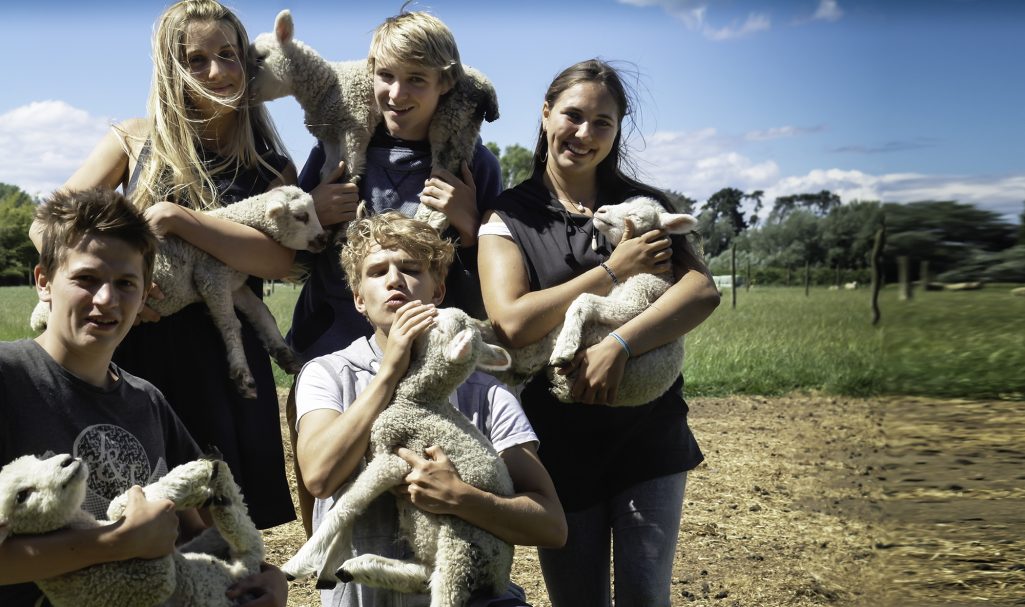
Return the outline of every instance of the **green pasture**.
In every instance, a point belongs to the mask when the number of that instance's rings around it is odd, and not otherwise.
[[[758,288],[738,291],[737,309],[730,307],[730,290],[724,291],[722,303],[712,317],[687,337],[685,371],[687,395],[779,394],[801,389],[848,395],[898,394],[958,397],[1025,399],[1025,298],[1011,296],[1009,286],[989,286],[977,292],[917,292],[911,301],[898,302],[896,288],[885,289],[880,296],[882,322],[874,328],[870,323],[869,290],[831,291],[819,287],[805,297],[803,288]],[[0,287],[0,339],[9,340],[31,335],[26,322],[36,297],[30,287]],[[266,300],[283,331],[287,328],[299,288],[279,284]],[[290,385],[289,377],[276,370],[279,386]]]

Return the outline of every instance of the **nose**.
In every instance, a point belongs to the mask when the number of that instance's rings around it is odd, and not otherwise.
[[[576,135],[578,139],[584,140],[590,137],[591,129],[591,124],[587,121],[582,121],[578,126]]]
[[[113,305],[117,300],[117,291],[112,282],[103,282],[97,289],[93,297],[93,304],[99,307]]]
[[[402,287],[405,285],[403,273],[400,270],[398,266],[394,265],[390,267],[386,276],[386,287],[390,289]]]
[[[392,100],[397,100],[401,99],[404,94],[405,87],[401,83],[397,78],[394,82],[392,82],[389,88],[389,98]]]

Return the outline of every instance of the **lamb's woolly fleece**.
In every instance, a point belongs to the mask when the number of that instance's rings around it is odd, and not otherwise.
[[[202,607],[228,607],[231,603],[224,594],[235,581],[258,571],[264,553],[262,537],[249,518],[240,492],[225,463],[213,460],[198,460],[174,468],[160,480],[144,488],[147,499],[171,499],[179,510],[208,504],[215,526],[166,557],[151,560],[133,559],[96,565],[64,575],[37,581],[39,587],[55,607],[139,607],[168,604]],[[43,460],[28,455],[15,459],[0,470],[0,543],[10,536],[40,534],[64,528],[85,529],[108,524],[81,509],[88,476],[87,464],[68,455],[59,455]],[[110,522],[122,517],[127,500],[126,493],[112,501],[107,512]],[[224,559],[211,553],[226,554]]]
[[[162,316],[168,316],[193,303],[204,301],[209,308],[212,318],[226,346],[230,375],[240,394],[248,398],[256,398],[256,384],[248,366],[242,344],[240,321],[233,310],[237,308],[250,321],[264,346],[282,369],[294,375],[301,367],[301,361],[285,342],[269,309],[245,284],[248,275],[231,268],[200,249],[179,238],[172,237],[161,240],[155,263],[153,279],[161,288],[165,298],[158,300],[148,299],[147,304]],[[330,242],[318,220],[311,196],[295,186],[283,186],[224,207],[208,211],[209,215],[237,222],[261,230],[288,249],[321,251]],[[32,313],[30,323],[36,331],[44,330],[49,313],[48,305],[40,301]]]
[[[324,146],[326,158],[321,173],[321,179],[336,169],[340,160],[346,160],[347,173],[357,179],[364,174],[367,150],[372,135],[382,119],[373,94],[373,76],[365,59],[342,62],[329,62],[307,45],[294,39],[294,22],[288,9],[277,15],[273,31],[258,35],[252,45],[252,54],[259,68],[250,87],[254,100],[262,102],[292,95],[304,110],[307,128]],[[432,166],[445,168],[460,177],[462,162],[472,162],[483,119],[492,122],[498,118],[498,103],[494,87],[481,72],[464,65],[465,75],[440,99],[431,123],[428,136],[432,152]],[[447,226],[447,216],[421,204],[414,218],[427,222],[440,231]]]
[[[392,402],[376,419],[371,430],[369,464],[339,498],[313,536],[283,568],[288,574],[298,578],[320,573],[319,587],[333,587],[336,579],[408,592],[431,592],[433,607],[461,607],[474,590],[485,590],[497,594],[507,588],[512,560],[512,546],[459,518],[428,513],[402,500],[397,501],[401,532],[414,551],[414,562],[405,562],[367,554],[343,561],[346,553],[350,553],[351,528],[355,518],[379,495],[403,482],[411,467],[394,452],[400,446],[421,454],[430,445],[441,446],[464,482],[498,495],[512,495],[513,486],[506,467],[490,443],[468,419],[449,403],[449,396],[477,367],[490,371],[509,366],[508,352],[483,341],[474,321],[459,309],[440,309],[435,326],[415,343],[411,366],[397,388]]]
[[[514,363],[508,372],[495,375],[511,385],[521,384],[547,367],[552,386],[552,392],[561,402],[571,402],[569,377],[554,372],[554,368],[572,360],[579,350],[598,343],[616,329],[648,308],[671,286],[673,278],[671,271],[661,274],[638,274],[627,279],[604,296],[585,293],[577,297],[567,310],[564,321],[536,343],[517,349],[509,349]],[[634,406],[648,403],[663,394],[679,377],[683,365],[684,343],[681,337],[665,345],[628,360],[613,406]],[[655,200],[645,197],[636,197],[619,204],[600,207],[594,214],[594,225],[612,244],[621,241],[627,218],[632,222],[636,236],[659,227],[670,234],[686,234],[696,226],[697,220],[691,215],[670,213]],[[493,330],[485,320],[482,329],[486,335],[493,335]]]

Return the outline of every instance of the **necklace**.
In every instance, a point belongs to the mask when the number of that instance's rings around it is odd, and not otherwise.
[[[581,201],[567,200],[559,197],[553,192],[551,195],[553,200],[558,202],[565,206],[576,210],[577,213],[586,215],[589,208]]]

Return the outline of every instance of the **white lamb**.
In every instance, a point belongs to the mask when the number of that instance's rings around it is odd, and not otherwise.
[[[232,604],[225,595],[227,588],[240,579],[257,572],[264,555],[262,537],[250,520],[241,494],[227,466],[217,460],[198,460],[174,468],[160,480],[143,489],[148,499],[171,499],[179,509],[208,505],[214,526],[165,557],[151,560],[135,559],[100,564],[67,574],[37,581],[37,585],[55,607],[143,607],[159,605],[187,605],[197,607],[227,607]],[[57,455],[44,460],[29,455],[15,459],[0,470],[0,544],[10,536],[40,534],[65,528],[84,529],[110,524],[106,521],[98,521],[81,507],[86,491],[88,468],[85,463],[68,455]],[[107,512],[110,522],[122,518],[127,501],[125,493],[111,502]]]
[[[175,313],[192,303],[205,302],[226,346],[230,376],[240,394],[247,398],[256,398],[256,385],[246,360],[241,337],[241,324],[233,309],[237,308],[252,324],[265,348],[281,368],[291,374],[297,373],[301,364],[293,350],[285,343],[273,315],[261,299],[245,283],[249,276],[226,265],[205,252],[178,238],[162,239],[155,264],[153,280],[160,286],[165,299],[147,301],[147,305],[163,316]],[[295,186],[283,186],[227,206],[208,211],[210,215],[234,221],[261,230],[286,247],[297,250],[321,251],[330,242],[317,218],[311,196]],[[39,332],[45,327],[49,309],[45,303],[39,301],[29,323]]]
[[[567,310],[564,321],[538,342],[518,349],[509,349],[514,362],[511,371],[497,376],[512,385],[524,382],[547,366],[552,385],[552,392],[560,401],[571,402],[569,377],[554,372],[554,368],[571,361],[579,350],[598,343],[616,329],[648,308],[671,286],[673,279],[671,271],[659,274],[639,274],[632,276],[613,288],[606,296],[584,293],[577,297]],[[634,406],[648,403],[663,394],[679,378],[684,356],[683,337],[663,346],[628,360],[613,406]],[[594,225],[613,245],[621,240],[627,219],[631,222],[637,235],[660,227],[672,236],[690,233],[698,223],[692,215],[670,213],[655,200],[645,197],[634,197],[620,204],[602,206],[594,212]]]
[[[293,95],[304,110],[307,129],[324,144],[326,158],[321,173],[322,178],[335,169],[340,160],[345,160],[348,174],[358,177],[363,174],[369,142],[382,117],[373,96],[373,77],[366,59],[342,62],[329,62],[307,45],[294,39],[294,23],[289,10],[283,10],[277,15],[273,32],[259,34],[252,45],[252,54],[259,68],[250,87],[255,101],[262,102]],[[432,152],[432,166],[445,168],[459,177],[461,162],[471,163],[479,135],[482,120],[493,121],[498,118],[497,96],[491,82],[477,70],[464,66],[465,75],[440,99],[430,125],[428,137]],[[439,231],[448,225],[446,215],[421,204],[414,218],[427,222]]]
[[[509,367],[509,354],[502,348],[485,343],[474,321],[458,308],[440,309],[435,326],[415,343],[410,368],[397,387],[393,400],[372,425],[367,466],[335,503],[328,516],[301,550],[282,567],[285,572],[296,579],[319,573],[318,587],[333,587],[336,579],[405,592],[431,592],[431,607],[463,607],[472,592],[482,590],[498,594],[508,586],[513,550],[511,546],[493,535],[457,517],[430,514],[401,499],[398,503],[400,533],[413,549],[415,561],[407,562],[366,553],[341,562],[350,549],[351,527],[355,519],[377,496],[400,484],[412,468],[394,452],[400,446],[421,454],[430,445],[441,446],[465,482],[494,494],[511,495],[514,488],[505,464],[481,432],[449,402],[449,396],[477,367],[489,371]]]

